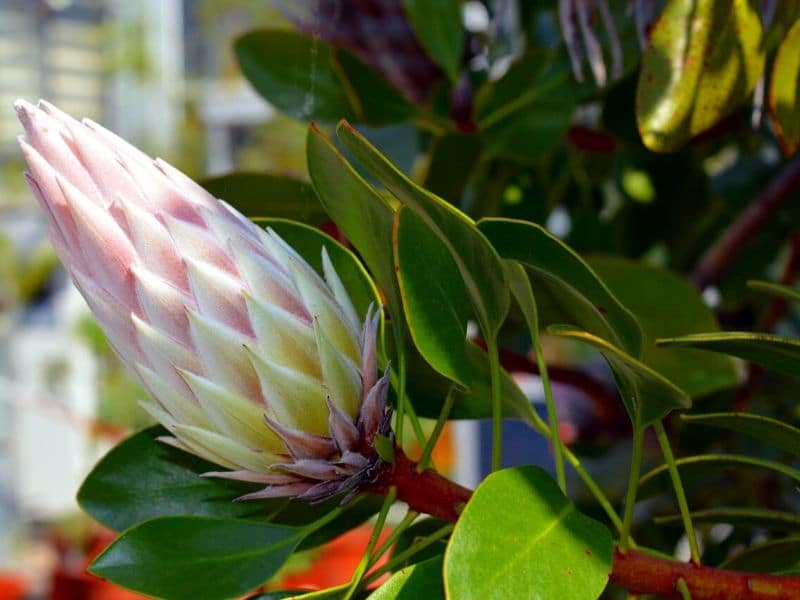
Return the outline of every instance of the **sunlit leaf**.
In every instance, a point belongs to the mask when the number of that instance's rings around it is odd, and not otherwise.
[[[767,367],[796,377],[800,377],[800,341],[771,334],[767,334],[747,332],[720,332],[716,333],[688,335],[674,338],[666,338],[657,340],[659,345],[671,345],[691,347],[730,355],[761,364]]]
[[[769,106],[777,138],[785,154],[790,155],[795,153],[800,145],[800,20],[797,20],[786,35],[779,48],[772,71],[769,98]]]
[[[764,416],[741,412],[733,413],[684,414],[680,417],[689,424],[696,424],[733,430],[759,440],[765,443],[779,448],[796,456],[800,456],[800,429],[781,421]]]
[[[475,492],[458,521],[447,548],[444,568],[447,597],[460,599],[511,598],[528,598],[533,590],[542,598],[596,599],[605,588],[611,568],[612,540],[609,531],[602,525],[577,511],[546,472],[537,467],[526,466],[495,472],[483,481]]]
[[[666,152],[676,150],[691,138],[710,128],[746,100],[762,73],[765,60],[761,20],[756,3],[746,0],[719,2],[712,0],[668,0],[660,16],[650,32],[648,45],[643,53],[636,98],[636,112],[638,128],[644,144],[653,151]]]

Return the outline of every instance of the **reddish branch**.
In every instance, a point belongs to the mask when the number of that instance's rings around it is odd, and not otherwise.
[[[785,166],[781,171],[723,233],[701,258],[691,277],[692,283],[699,289],[703,289],[721,279],[739,252],[769,219],[772,214],[789,199],[800,186],[800,158],[796,158]]]
[[[660,558],[632,550],[623,553],[617,549],[614,554],[610,581],[634,594],[654,594],[672,598],[681,598],[677,586],[680,579],[684,579],[693,600],[787,600],[800,598],[800,577],[779,576],[731,571]],[[456,522],[464,507],[471,497],[471,491],[449,480],[432,470],[418,472],[416,463],[410,460],[400,449],[396,449],[395,467],[386,466],[373,491],[385,493],[392,485],[396,490],[398,499],[407,503],[413,510],[431,515],[448,522]]]

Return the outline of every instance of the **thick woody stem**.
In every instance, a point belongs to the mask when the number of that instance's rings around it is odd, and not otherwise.
[[[694,600],[788,600],[800,597],[800,577],[781,576],[731,571],[661,558],[633,550],[623,553],[617,548],[614,553],[610,581],[634,594],[653,594],[669,598],[681,598],[678,583],[682,578]],[[472,492],[431,470],[418,471],[417,464],[396,447],[394,468],[387,463],[370,491],[385,493],[393,487],[396,491],[398,500],[406,502],[413,511],[427,514],[452,523],[457,521]]]

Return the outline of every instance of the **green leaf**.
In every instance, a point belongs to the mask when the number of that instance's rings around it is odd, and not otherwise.
[[[641,331],[635,317],[617,298],[589,265],[573,250],[538,224],[510,219],[482,219],[477,225],[503,258],[516,260],[524,265],[528,271],[537,297],[549,296],[557,307],[560,322],[569,322],[587,331],[610,341],[632,355],[638,355],[641,342]]]
[[[396,216],[395,243],[396,270],[408,327],[417,349],[433,368],[443,375],[465,387],[471,375],[466,353],[469,342],[466,336],[467,321],[470,315],[466,287],[449,250],[437,234],[414,211],[402,206]]]
[[[427,167],[423,183],[425,188],[454,205],[459,206],[465,188],[471,176],[473,176],[482,156],[482,145],[480,137],[474,134],[469,134],[458,132],[446,132],[433,140],[429,153],[429,163]]]
[[[116,531],[121,531],[141,521],[155,517],[187,515],[227,517],[234,518],[263,516],[279,508],[286,500],[263,502],[234,502],[235,498],[258,489],[260,486],[215,478],[202,478],[201,473],[218,470],[219,467],[173,447],[156,441],[158,437],[170,435],[163,427],[155,426],[129,437],[106,454],[87,477],[78,493],[78,502],[82,509],[98,521]]]
[[[779,531],[783,531],[800,529],[800,516],[793,514],[779,511],[747,507],[718,507],[690,512],[691,520],[695,523],[722,523],[751,528],[761,528]],[[682,525],[682,519],[680,514],[656,517],[653,520],[658,524],[671,524]]]
[[[575,101],[572,76],[567,63],[557,61],[558,55],[535,49],[517,59],[499,80],[485,84],[479,91],[476,98],[476,110],[479,131],[486,144],[488,152],[500,157],[529,162],[553,148],[562,137],[570,123]]]
[[[620,258],[608,256],[596,256],[589,259],[589,263],[621,302],[636,315],[643,332],[642,352],[639,357],[641,362],[649,366],[691,396],[695,397],[733,386],[738,382],[739,375],[734,362],[727,358],[681,349],[671,349],[656,346],[656,339],[662,337],[718,330],[718,324],[713,313],[695,289],[682,277],[668,270]]]
[[[573,339],[592,346],[598,349],[612,368],[624,404],[635,428],[646,427],[676,409],[685,409],[691,407],[691,398],[682,390],[654,370],[603,339],[586,332],[567,326],[550,326],[547,332],[561,337]]]
[[[772,72],[769,96],[769,106],[777,138],[784,152],[788,156],[794,154],[800,146],[800,20],[797,20],[791,28],[782,42],[778,50]]]
[[[294,528],[243,520],[185,516],[181,517],[164,517],[146,521],[126,531],[98,556],[89,567],[90,573],[137,592],[176,600],[202,598],[212,600],[242,595],[263,583],[281,567],[302,537],[302,531]]]
[[[411,118],[416,112],[416,107],[408,101],[402,93],[385,79],[382,74],[377,71],[350,52],[344,49],[338,48],[335,52],[335,58],[344,80],[351,90],[350,100],[354,107],[354,111],[359,121],[375,126],[383,126],[401,122]]]
[[[562,493],[547,473],[538,467],[526,466],[495,472],[482,482],[467,505],[457,523],[446,552],[444,570],[447,596],[458,600],[493,598],[528,598],[534,589],[537,597],[546,598],[596,599],[605,588],[610,571],[613,545],[611,535],[604,526],[580,513]]]
[[[699,480],[703,481],[727,468],[734,467],[749,467],[773,471],[800,482],[800,471],[775,461],[744,456],[723,454],[705,454],[681,458],[676,461],[682,479],[685,483]],[[645,497],[670,490],[671,486],[667,465],[661,465],[641,477],[639,484],[639,497]]]
[[[791,301],[795,302],[800,301],[800,291],[796,290],[793,288],[783,285],[770,282],[752,280],[747,282],[747,286],[752,289],[761,292]]]
[[[637,125],[645,147],[658,152],[669,152],[678,149],[691,138],[709,129],[747,99],[763,71],[765,58],[763,46],[761,21],[755,3],[748,0],[735,0],[723,3],[712,0],[668,0],[649,37],[649,43],[643,53],[636,98]]]
[[[404,329],[402,322],[402,305],[397,281],[395,277],[392,238],[394,212],[383,198],[353,168],[327,138],[313,126],[308,130],[307,143],[307,155],[309,174],[323,206],[332,219],[358,251],[384,294],[391,314],[393,327]]]
[[[362,164],[370,174],[377,178],[395,197],[419,215],[445,244],[460,272],[479,325],[486,339],[494,337],[505,318],[509,305],[509,293],[500,257],[469,217],[451,205],[412,182],[369,142],[346,122],[342,122],[337,128],[337,133],[344,144]]]
[[[392,549],[390,560],[391,560],[408,549],[418,540],[434,533],[447,524],[445,522],[435,518],[429,517],[417,521],[401,533]],[[403,567],[419,562],[428,560],[444,554],[446,547],[447,539],[441,539],[414,554],[400,566]]]
[[[433,61],[441,67],[451,81],[455,82],[458,78],[464,47],[465,38],[461,15],[461,2],[457,0],[440,0],[433,2],[422,0],[403,0],[404,9],[419,41]]]
[[[763,416],[741,412],[737,413],[715,413],[687,415],[681,415],[682,419],[690,424],[704,425],[732,430],[752,437],[796,456],[800,456],[800,429],[778,420]]]
[[[208,178],[200,181],[202,186],[215,196],[224,200],[248,218],[268,217],[289,219],[316,226],[327,220],[327,216],[310,184],[300,180],[284,176],[272,174],[244,172],[237,172],[221,176]]]
[[[371,304],[376,306],[380,305],[380,297],[369,276],[355,255],[335,240],[320,230],[298,223],[281,219],[255,219],[256,224],[266,227],[271,227],[311,265],[318,273],[322,274],[322,248],[326,248],[331,261],[347,291],[359,315],[363,316]]]
[[[369,596],[369,600],[417,600],[423,598],[427,600],[445,600],[442,576],[443,555],[404,568],[398,571],[387,581],[373,593]]]
[[[721,568],[744,571],[773,573],[779,575],[800,575],[800,536],[792,536],[759,544],[751,547],[721,564]]]
[[[303,120],[335,121],[341,118],[352,118],[356,116],[346,90],[332,62],[333,50],[330,45],[319,39],[288,30],[259,30],[249,32],[237,39],[234,48],[243,74],[260,94],[274,106],[291,117]]]
[[[800,375],[800,341],[771,334],[766,334],[746,332],[722,332],[716,333],[687,335],[679,337],[659,339],[657,344],[666,345],[685,346],[727,354],[764,365],[768,368],[796,377]]]

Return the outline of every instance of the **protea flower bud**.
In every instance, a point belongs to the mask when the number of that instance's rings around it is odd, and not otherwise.
[[[372,443],[377,431],[386,426],[385,404],[388,372],[378,379],[376,360],[377,313],[367,314],[362,325],[343,284],[324,250],[324,280],[272,230],[262,230],[165,162],[148,156],[92,121],[77,121],[42,100],[37,108],[22,100],[14,104],[28,137],[19,141],[31,171],[25,177],[49,218],[51,241],[116,351],[154,399],[144,406],[173,435],[163,440],[225,468],[208,474],[268,485],[245,499],[292,495],[316,500],[356,487],[370,478],[378,462]]]

